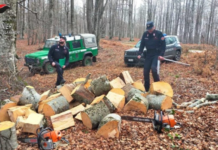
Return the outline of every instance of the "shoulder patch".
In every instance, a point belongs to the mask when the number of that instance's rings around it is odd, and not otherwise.
[[[162,42],[165,38],[163,37],[161,38]]]

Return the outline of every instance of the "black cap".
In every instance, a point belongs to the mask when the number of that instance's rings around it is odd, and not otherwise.
[[[154,27],[154,23],[152,21],[148,21],[150,22],[147,22],[146,28],[148,29],[146,30],[149,30],[153,28]]]
[[[66,42],[66,37],[62,36],[60,38],[64,39]]]

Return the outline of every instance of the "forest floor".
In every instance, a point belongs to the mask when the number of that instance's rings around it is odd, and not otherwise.
[[[165,132],[161,134],[157,134],[153,129],[151,124],[147,123],[122,121],[120,137],[116,139],[105,139],[96,137],[96,130],[89,130],[81,122],[77,121],[75,126],[65,130],[62,132],[70,142],[70,146],[61,149],[123,149],[206,149],[218,149],[218,104],[213,105],[200,108],[193,113],[195,114],[182,114],[176,113],[175,116],[176,121],[183,124],[182,128]],[[181,58],[181,62],[192,64],[189,67],[172,63],[162,63],[161,65],[160,76],[161,80],[170,83],[174,91],[173,100],[179,104],[186,101],[190,101],[194,99],[204,98],[207,92],[211,93],[218,94],[218,70],[214,68],[216,53],[216,48],[210,45],[182,44],[183,50]],[[123,39],[119,42],[117,38],[110,40],[106,39],[101,39],[99,53],[96,63],[88,67],[83,67],[80,63],[76,63],[67,68],[64,73],[64,77],[67,83],[72,83],[75,79],[86,76],[91,72],[91,80],[102,75],[107,75],[108,79],[111,80],[119,76],[122,71],[128,70],[134,81],[141,79],[143,80],[143,67],[127,67],[124,63],[124,51],[132,47],[140,40],[136,38],[134,42],[129,42],[129,39]],[[24,62],[24,56],[29,53],[36,51],[41,45],[27,46],[27,40],[17,40],[17,53],[20,58],[17,63],[19,72],[19,75],[25,80],[26,84],[34,86],[37,92],[42,93],[50,89],[53,89],[56,79],[56,74],[44,75],[37,74],[33,76],[31,76],[28,69],[23,66]],[[126,113],[119,113],[119,115],[128,115],[148,117],[153,117],[153,110],[149,110],[146,116],[136,112]],[[19,142],[19,149],[32,149],[38,147],[25,144]],[[205,53],[198,54],[188,52],[189,49],[198,49],[205,50]],[[12,93],[15,94],[19,94],[23,90]]]

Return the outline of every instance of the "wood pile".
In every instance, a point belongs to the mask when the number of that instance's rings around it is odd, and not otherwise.
[[[37,128],[47,125],[46,118],[49,118],[54,130],[62,130],[75,125],[78,121],[82,121],[85,126],[90,129],[97,129],[97,135],[107,138],[119,137],[121,127],[121,117],[115,113],[131,111],[138,111],[146,115],[147,111],[150,109],[165,111],[171,108],[173,104],[178,108],[192,108],[196,109],[200,107],[214,103],[218,100],[218,95],[211,94],[207,94],[206,98],[183,103],[180,106],[172,101],[173,91],[170,85],[165,82],[155,82],[151,84],[150,92],[145,92],[143,84],[141,80],[133,81],[133,80],[128,71],[123,71],[120,76],[110,81],[105,74],[95,79],[90,79],[90,74],[85,78],[79,78],[70,84],[66,84],[58,87],[57,93],[53,93],[49,90],[41,94],[37,93],[34,88],[30,86],[24,87],[22,94],[14,96],[7,100],[1,101],[0,106],[0,111],[1,115],[0,122],[3,124],[12,124],[7,128],[0,128],[2,130],[12,130],[13,127],[21,130],[22,132],[35,134]]]

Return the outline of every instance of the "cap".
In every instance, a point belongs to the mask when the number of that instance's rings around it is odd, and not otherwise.
[[[5,11],[9,8],[11,8],[5,4],[0,4],[0,13],[6,12]]]
[[[62,36],[61,35],[60,39],[64,39],[66,42],[66,37]]]
[[[147,30],[153,29],[152,28],[154,27],[154,23],[151,21],[147,22],[147,26],[146,24]]]

